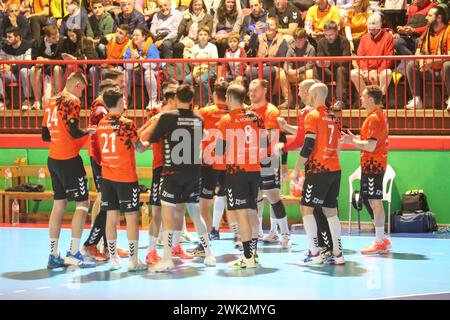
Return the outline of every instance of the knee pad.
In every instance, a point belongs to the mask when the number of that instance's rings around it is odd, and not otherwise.
[[[280,199],[277,203],[271,204],[271,205],[273,209],[274,214],[277,219],[282,219],[286,217],[286,214],[284,205]]]

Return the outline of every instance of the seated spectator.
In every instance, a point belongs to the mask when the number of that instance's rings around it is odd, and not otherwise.
[[[85,10],[81,10],[80,4],[80,0],[65,0],[65,7],[68,14],[63,18],[61,23],[60,32],[61,36],[66,36],[69,29],[80,29],[85,33],[86,31],[88,18],[87,14]]]
[[[294,42],[290,45],[286,57],[316,57],[316,52],[313,46],[308,42],[306,31],[302,28],[297,28],[294,32],[293,39],[294,37]],[[306,79],[313,79],[314,64],[312,60],[305,62],[288,62],[285,67],[289,83],[293,84],[297,84]],[[284,74],[284,70],[283,72],[282,77]]]
[[[1,25],[1,32],[0,36],[5,39],[6,35],[6,30],[10,27],[15,27],[19,28],[21,35],[21,39],[26,40],[31,40],[31,30],[30,25],[26,17],[20,13],[19,5],[15,3],[11,3],[8,7],[6,16],[5,15]]]
[[[217,82],[225,81],[230,82],[234,80],[243,81],[243,77],[246,69],[246,64],[241,62],[233,61],[229,61],[221,66],[221,74],[220,74]],[[246,58],[246,54],[244,49],[239,46],[240,38],[240,34],[232,32],[228,36],[228,44],[229,48],[226,50],[224,58],[229,59],[233,59]]]
[[[241,13],[237,9],[236,4],[236,0],[221,0],[220,4],[215,15],[214,16],[212,34],[212,42],[217,46],[219,57],[223,57],[228,45],[227,37],[230,32],[235,32],[240,33],[241,28],[243,19]]]
[[[180,11],[171,9],[171,4],[170,0],[159,0],[158,4],[160,11],[153,16],[150,32],[154,40],[154,44],[160,51],[162,58],[168,59],[173,58],[173,44],[179,34],[177,33],[182,17]]]
[[[22,88],[23,95],[22,98],[22,110],[28,110],[31,105],[30,101],[31,97],[29,77],[29,65],[17,64],[14,63],[15,60],[30,61],[31,59],[31,54],[32,42],[29,40],[22,40],[21,30],[17,27],[9,27],[6,31],[6,41],[2,44],[0,52],[0,60],[8,60],[12,63],[0,65],[0,110],[4,110],[4,100],[5,96],[4,94],[3,77],[7,85],[8,83],[14,82],[18,83]]]
[[[282,34],[292,36],[289,38],[285,38],[291,43],[293,33],[299,25],[302,27],[304,26],[300,11],[293,5],[287,2],[289,0],[276,0],[273,7],[268,11],[268,17],[274,17],[278,19],[279,27],[278,32]]]
[[[189,10],[184,13],[178,28],[178,37],[174,45],[174,58],[181,58],[190,59],[194,44],[198,43],[198,30],[204,26],[207,26],[211,31],[213,24],[213,17],[207,13],[205,5],[203,0],[192,0],[189,6]]]
[[[329,60],[323,60],[321,61],[317,61],[317,70],[316,79],[317,79],[324,83],[331,82],[335,82],[334,91],[334,102],[332,108],[337,111],[341,110],[347,107],[349,94],[348,87],[348,77],[350,66],[350,62],[332,62]],[[350,56],[350,45],[347,39],[343,36],[339,34],[339,25],[334,21],[328,21],[323,27],[324,37],[318,40],[317,45],[317,57]]]
[[[131,91],[131,86],[135,87],[140,84],[143,76],[149,100],[149,103],[146,109],[151,109],[157,105],[157,83],[156,78],[158,70],[158,63],[125,63],[127,87],[127,95],[130,95]],[[132,40],[126,49],[123,59],[131,59],[135,60],[140,59],[149,59],[154,60],[160,58],[159,51],[153,43],[153,41],[149,33],[146,29],[136,28],[133,32]]]
[[[78,29],[69,29],[67,32],[67,38],[64,40],[63,51],[61,55],[64,60],[98,60],[98,56],[92,39],[85,36],[82,30]],[[94,98],[99,91],[99,68],[91,65],[87,65],[67,64],[67,66],[64,78],[66,79],[72,72],[77,72],[79,68],[83,69],[84,73],[89,72],[91,85],[94,88],[93,93]]]
[[[115,33],[106,36],[107,41],[106,50],[107,56],[106,60],[121,60],[124,56],[127,48],[130,44],[131,41],[128,37],[129,32],[128,31],[128,25],[123,24],[118,26]],[[117,65],[103,64],[104,72],[101,73],[104,74],[106,70],[111,69],[122,69],[122,66]]]
[[[41,109],[42,91],[42,78],[44,75],[44,95],[46,100],[64,88],[63,77],[63,66],[57,65],[46,65],[38,64],[31,67],[30,76],[35,99],[32,109]],[[59,36],[59,31],[55,25],[49,25],[43,28],[44,36],[34,43],[32,50],[32,59],[41,61],[58,60],[62,59],[63,38]]]
[[[50,13],[49,6],[49,0],[35,0],[31,1],[32,5],[32,9],[31,13],[25,15],[30,21],[30,25],[31,29],[32,37],[35,41],[39,41],[41,38],[41,31],[49,22],[49,17]]]
[[[267,19],[268,26],[264,34],[259,35],[259,28],[257,23],[255,31],[252,35],[250,41],[249,46],[258,48],[257,53],[257,58],[278,57],[286,57],[288,49],[288,45],[282,34],[278,32],[278,20],[273,17]],[[268,95],[272,96],[278,93],[277,87],[284,88],[282,92],[284,100],[282,107],[287,106],[288,100],[288,90],[286,89],[288,85],[285,77],[280,78],[281,66],[283,64],[274,62],[273,63],[267,62],[263,64],[263,78],[269,82],[271,86],[268,91]],[[258,78],[259,71],[257,66],[248,66],[246,71],[245,78],[249,84],[253,79]],[[277,86],[277,84],[280,80],[285,81]]]
[[[115,28],[115,22],[111,15],[107,11],[105,13],[104,0],[94,0],[92,4],[93,13],[88,19],[87,30],[86,35],[92,38],[93,42],[97,49],[100,58],[102,59],[106,58],[106,45],[107,43],[106,36],[113,33]]]
[[[334,21],[339,27],[340,23],[340,16],[339,9],[335,6],[329,4],[328,0],[315,0],[315,5],[308,9],[305,20],[305,29],[307,33],[310,38],[310,41],[313,46],[316,46],[317,41],[324,36],[324,27],[325,23],[329,21]]]
[[[128,25],[129,33],[130,38],[134,31],[137,28],[147,29],[147,24],[146,26],[144,15],[134,8],[134,0],[120,0],[120,13],[116,15],[115,19],[116,25],[124,24]]]
[[[251,0],[249,1],[251,12],[250,14],[243,18],[243,22],[240,35],[248,57],[255,57],[257,52],[256,48],[250,48],[249,43],[251,35],[254,31],[257,23],[259,23],[259,35],[262,35],[264,33],[268,15],[267,11],[264,9],[263,5],[262,0]]]
[[[403,26],[406,24],[407,0],[384,0],[384,5],[382,9],[383,14],[385,19],[387,23],[386,27],[396,32],[398,26]]]
[[[392,72],[391,68],[392,62],[386,59],[373,59],[371,60],[358,60],[358,69],[351,70],[351,79],[357,90],[361,95],[367,85],[379,85],[385,96],[391,80]],[[368,18],[368,28],[369,32],[362,37],[359,46],[357,53],[357,56],[390,56],[394,55],[393,35],[385,29],[382,29],[382,20],[380,14],[374,14]]]
[[[360,40],[364,34],[368,33],[367,26],[367,21],[369,17],[372,13],[369,9],[370,7],[370,0],[353,0],[353,6],[349,9],[344,17],[345,29],[345,33],[346,37],[349,41],[352,54],[356,54],[359,44]]]
[[[185,79],[185,84],[192,84],[197,83],[200,87],[200,94],[201,107],[206,106],[212,96],[212,85],[215,81],[216,77],[216,67],[214,64],[202,63],[196,63],[193,68],[191,74],[187,75]],[[198,30],[198,44],[194,45],[192,53],[192,59],[218,59],[218,51],[216,46],[212,43],[208,41],[210,36],[210,31],[208,27],[204,26]]]
[[[407,65],[407,79],[410,91],[413,97],[406,106],[407,109],[423,109],[423,104],[422,99],[423,93],[424,81],[435,78],[436,84],[444,82],[448,99],[446,108],[450,112],[450,63],[448,60],[444,62],[439,59],[421,59],[410,61]],[[450,54],[450,28],[445,10],[441,7],[435,7],[429,10],[427,17],[427,22],[428,26],[421,36],[415,55],[446,55]]]

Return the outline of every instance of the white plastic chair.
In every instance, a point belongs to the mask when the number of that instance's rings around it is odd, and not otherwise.
[[[392,190],[394,179],[396,174],[392,166],[388,164],[383,178],[383,201],[388,201],[388,228],[387,233],[390,233],[391,215],[391,210]],[[361,167],[359,166],[349,177],[349,212],[348,233],[351,234],[352,214],[352,195],[354,190],[353,185],[354,180],[361,180]]]

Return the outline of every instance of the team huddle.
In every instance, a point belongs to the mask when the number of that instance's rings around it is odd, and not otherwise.
[[[128,271],[147,270],[161,272],[175,269],[173,257],[188,259],[203,257],[205,266],[216,266],[210,240],[219,238],[218,228],[225,206],[229,224],[234,235],[235,247],[243,251],[239,258],[227,264],[233,268],[256,268],[260,262],[257,251],[258,241],[279,242],[282,248],[289,249],[292,244],[285,208],[281,198],[280,181],[288,177],[287,151],[300,149],[300,154],[290,178],[297,181],[301,168],[305,166],[305,177],[300,204],[304,227],[309,241],[309,249],[299,264],[345,264],[341,242],[341,229],[337,209],[341,175],[339,152],[341,143],[351,144],[361,151],[361,192],[365,205],[374,219],[377,241],[362,250],[362,254],[383,253],[390,249],[390,241],[384,236],[383,177],[387,162],[388,129],[381,105],[382,91],[378,86],[367,86],[362,95],[362,102],[368,113],[359,137],[342,130],[339,121],[325,104],[328,93],[327,86],[315,80],[305,80],[300,84],[299,95],[305,105],[299,114],[297,126],[289,125],[280,115],[279,109],[266,101],[267,85],[265,80],[254,79],[247,89],[238,81],[217,83],[213,95],[214,105],[193,111],[194,91],[191,87],[170,79],[162,84],[163,105],[152,112],[146,123],[139,130],[133,122],[122,115],[126,107],[123,95],[123,75],[119,73],[107,75],[100,85],[100,94],[92,104],[89,129],[80,129],[80,98],[87,83],[82,73],[75,72],[70,75],[64,90],[50,100],[46,107],[42,127],[42,139],[51,143],[48,164],[54,192],[54,204],[50,218],[50,253],[47,268],[56,268],[72,265],[84,268],[95,267],[95,263],[86,259],[86,255],[100,261],[109,260],[110,270],[120,269],[120,257],[129,256]],[[153,170],[150,200],[152,215],[149,231],[149,244],[145,264],[138,257],[140,191],[134,152],[144,152],[153,149]],[[79,151],[88,139],[92,170],[98,194],[95,222],[88,239],[80,250],[82,231],[89,208],[89,199],[86,174]],[[72,221],[72,238],[70,248],[65,258],[60,257],[58,246],[62,219],[68,201],[76,201],[76,208]],[[194,224],[199,240],[198,246],[186,251],[180,245],[186,208]],[[121,211],[125,214],[129,252],[117,247],[117,227]],[[271,230],[265,238],[262,230],[263,196],[270,204]],[[326,223],[333,243],[325,248],[320,239]],[[163,256],[159,257],[156,247],[159,236],[164,247]],[[102,253],[96,250],[101,239],[105,245]],[[295,138],[288,142],[285,133],[293,134]],[[214,201],[214,214],[212,219],[211,210]],[[316,219],[317,213],[324,219]]]

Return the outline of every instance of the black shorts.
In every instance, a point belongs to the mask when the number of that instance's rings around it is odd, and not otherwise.
[[[163,172],[160,181],[160,198],[161,204],[167,203],[168,204],[174,205],[182,203],[198,203],[200,195],[200,169],[195,169],[190,172],[177,172],[169,174]]]
[[[101,187],[102,171],[102,167],[92,158],[94,157],[90,157],[90,161],[93,175],[94,182],[97,192],[101,192]]]
[[[280,180],[280,169],[278,166],[278,168],[273,175],[263,176],[261,176],[260,184],[260,188],[261,190],[265,190],[280,189],[281,185]]]
[[[216,170],[209,166],[206,165],[201,167],[201,188],[200,197],[206,199],[213,199],[214,195],[223,196],[225,195],[225,170]]]
[[[150,205],[159,206],[161,206],[160,198],[159,194],[160,184],[160,180],[163,167],[159,167],[154,169],[153,168],[152,181],[152,182],[150,194]]]
[[[384,173],[378,174],[368,174],[362,173],[361,178],[361,187],[360,192],[361,196],[365,199],[383,199],[383,183]]]
[[[101,196],[101,209],[106,211],[111,210],[118,210],[121,212],[132,212],[137,211],[139,207],[140,196],[139,190],[139,186],[138,182],[117,182],[105,179],[102,179]]]
[[[47,162],[52,182],[52,186],[54,193],[54,200],[59,200],[66,199],[69,201],[73,201],[80,202],[88,200],[89,196],[88,185],[88,181],[81,157],[79,155],[71,159],[63,160],[53,159],[49,157]]]
[[[232,174],[226,174],[226,182],[227,190],[226,194],[227,198],[227,207],[230,211],[234,210],[247,209],[257,209],[257,200],[260,182],[260,172],[239,172]]]
[[[338,198],[340,187],[341,171],[335,171],[337,172],[307,173],[305,176],[305,180],[303,185],[301,203],[302,205],[310,207],[316,207],[337,208],[338,202]]]

